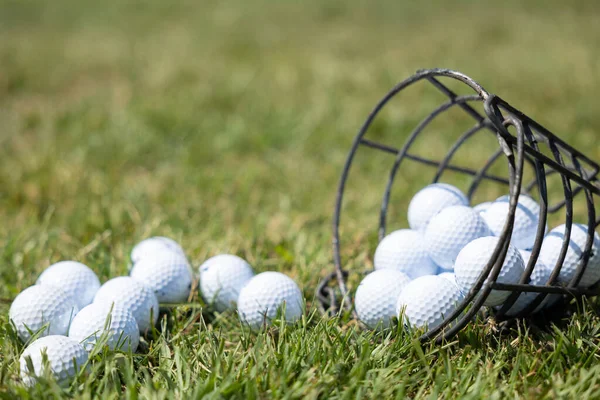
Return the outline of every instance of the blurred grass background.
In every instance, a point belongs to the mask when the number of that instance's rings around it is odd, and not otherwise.
[[[443,67],[462,71],[525,112],[595,160],[600,160],[598,94],[600,85],[600,11],[594,2],[548,0],[490,2],[433,0],[418,2],[316,0],[272,2],[263,0],[187,1],[56,2],[0,0],[0,254],[1,298],[9,299],[34,282],[43,267],[61,259],[78,259],[93,267],[103,279],[126,272],[128,253],[135,242],[155,233],[179,239],[195,265],[218,252],[234,252],[246,258],[260,271],[275,268],[296,278],[310,301],[319,278],[331,269],[330,226],[337,181],[354,135],[376,102],[395,84],[421,68]],[[353,171],[343,228],[348,234],[344,249],[347,264],[361,272],[370,267],[380,199],[391,161],[378,153],[367,153]],[[400,145],[415,122],[439,103],[440,96],[413,90],[385,111],[374,129],[381,138]],[[429,178],[415,165],[404,168],[392,196],[395,227],[402,226],[408,200]],[[450,142],[443,135],[459,132],[460,124],[439,125],[421,148],[440,157]],[[495,140],[478,143],[463,159],[479,164],[482,152],[495,150]],[[7,303],[0,319],[6,325]]]

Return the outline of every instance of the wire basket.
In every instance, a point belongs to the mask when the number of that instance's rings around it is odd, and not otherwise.
[[[420,70],[419,72],[398,84],[383,97],[368,116],[355,138],[343,168],[337,192],[333,222],[333,249],[335,270],[322,280],[317,289],[316,297],[323,313],[335,314],[342,310],[353,311],[347,286],[348,273],[341,258],[340,224],[342,219],[343,202],[352,165],[359,150],[372,151],[393,160],[382,196],[378,224],[379,242],[385,235],[392,188],[401,166],[411,161],[425,167],[437,168],[432,183],[438,182],[444,173],[451,172],[469,180],[467,195],[470,201],[483,183],[488,182],[507,187],[510,198],[508,215],[497,246],[477,282],[452,314],[446,316],[443,323],[423,334],[420,339],[441,341],[450,338],[467,325],[478,312],[493,289],[513,292],[500,309],[493,311],[497,320],[508,319],[507,312],[523,291],[539,293],[534,301],[515,317],[527,316],[550,294],[576,296],[600,294],[596,284],[585,289],[577,286],[588,264],[593,243],[595,227],[600,223],[596,218],[594,202],[600,191],[597,178],[600,168],[597,164],[538,123],[497,96],[488,92],[471,78],[459,72],[445,69]],[[397,148],[368,137],[377,116],[393,98],[416,83],[429,84],[442,93],[447,100],[427,114],[410,132],[402,147]],[[540,205],[539,225],[531,256],[518,284],[505,284],[496,282],[510,242],[518,199],[522,193],[536,195]],[[447,150],[444,157],[438,160],[411,151],[416,139],[423,134],[431,123],[449,110],[459,110],[475,123],[469,126]],[[527,283],[539,256],[549,214],[556,213],[564,208],[565,235],[558,260],[545,286],[534,286]],[[573,199],[582,194],[587,216],[587,242],[575,274],[568,284],[558,285],[557,280],[568,249],[573,221]],[[458,150],[483,132],[494,134],[498,144],[489,158],[478,168],[459,166],[456,157]],[[554,175],[557,190],[562,186],[558,201],[548,202],[549,178]],[[509,166],[505,175],[492,173],[492,165],[504,158]],[[464,95],[458,95],[450,85],[459,86],[469,92]],[[524,177],[525,166],[532,171],[529,182]]]

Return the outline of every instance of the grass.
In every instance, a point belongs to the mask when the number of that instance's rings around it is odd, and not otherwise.
[[[322,318],[313,306],[314,287],[332,267],[330,224],[337,181],[354,135],[375,103],[397,82],[420,68],[443,67],[461,70],[524,111],[594,159],[599,161],[597,95],[600,88],[598,9],[587,1],[509,1],[491,4],[431,0],[413,5],[408,2],[313,0],[303,2],[225,1],[163,3],[155,0],[100,3],[0,0],[0,211],[1,299],[0,312],[0,397],[78,397],[178,398],[182,397],[287,398],[404,398],[597,398],[600,387],[600,325],[593,301],[573,315],[555,318],[552,324],[519,323],[503,330],[481,320],[470,325],[452,341],[440,346],[420,344],[403,330],[378,334],[364,330],[348,317]],[[22,348],[6,320],[11,299],[31,284],[46,266],[61,259],[75,259],[90,265],[103,280],[126,273],[129,250],[138,240],[156,234],[174,237],[183,245],[195,266],[220,251],[243,255],[258,271],[277,270],[290,275],[302,286],[309,305],[305,319],[296,326],[280,326],[256,335],[241,326],[235,314],[213,315],[198,301],[174,308],[138,353],[95,354],[90,372],[65,389],[48,380],[26,390],[18,378],[18,358]],[[361,272],[368,271],[376,244],[377,212],[391,159],[365,150],[352,171],[342,223],[344,262],[353,271],[351,283],[355,288]],[[399,147],[419,113],[430,111],[440,98],[417,88],[383,114],[372,134]],[[408,199],[433,176],[413,164],[402,169],[392,195],[390,228],[403,226]],[[442,155],[463,123],[459,118],[432,126],[433,139],[416,146],[434,157]],[[496,144],[482,139],[460,158],[477,166]],[[478,193],[481,200],[503,193],[492,185]]]

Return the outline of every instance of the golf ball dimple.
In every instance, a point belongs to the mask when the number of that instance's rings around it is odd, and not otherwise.
[[[552,270],[538,257],[530,278],[529,284],[536,286],[544,286],[549,280]],[[524,310],[536,299],[539,293],[533,292],[522,292],[517,299],[506,313],[507,316],[516,316]],[[522,250],[518,250],[523,259],[524,265],[526,267],[529,261],[531,255],[531,251]],[[553,295],[547,295],[546,297],[534,311],[535,312],[539,311],[546,304],[550,301]]]
[[[68,331],[70,323],[79,310],[74,299],[59,288],[53,286],[35,285],[24,290],[16,297],[11,305],[9,312],[9,318],[14,324],[20,339],[24,342],[28,341],[31,336],[30,331],[35,333],[41,329],[47,324],[48,326],[40,334],[41,336],[56,335],[66,335]]]
[[[572,223],[570,238],[564,261],[558,277],[558,283],[566,285],[574,278],[577,268],[582,261],[585,248],[588,236],[588,225]],[[565,230],[566,226],[562,224],[550,231],[546,236],[543,241],[539,256],[550,269],[554,269],[558,261],[565,237]],[[590,256],[585,270],[579,282],[579,287],[588,287],[596,283],[600,278],[600,236],[594,231]]]
[[[498,237],[485,237],[476,239],[468,244],[462,249],[457,257],[455,265],[455,273],[457,282],[461,291],[466,294],[472,289],[490,261],[492,255],[499,241]],[[518,250],[514,246],[509,245],[506,256],[497,278],[495,282],[509,284],[514,284],[518,283],[524,271],[524,262]],[[501,304],[510,296],[511,292],[507,291],[492,290],[483,304],[487,306],[496,306]],[[487,277],[484,283],[489,281],[489,277]]]
[[[419,191],[412,199],[409,205],[408,212],[408,220],[410,228],[419,231],[423,232],[426,228],[431,218],[445,208],[451,206],[460,205],[467,206],[469,202],[465,195],[457,188],[451,185],[443,183],[436,183],[427,186]]]
[[[454,272],[443,272],[437,275],[438,276],[448,280],[458,286]]]
[[[488,201],[486,202],[480,203],[474,206],[472,209],[480,214],[481,214],[487,210],[493,203],[494,202]]]
[[[156,236],[141,241],[132,249],[130,257],[133,265],[134,264],[147,257],[153,257],[158,254],[167,253],[174,253],[178,254],[184,258],[186,258],[185,252],[181,246],[174,240],[166,237]]]
[[[223,254],[212,257],[199,266],[200,288],[202,297],[206,303],[210,305],[218,312],[222,312],[233,307],[237,302],[239,294],[242,288],[254,275],[253,270],[249,263],[237,256],[228,254]]]
[[[536,238],[539,220],[540,207],[535,200],[526,195],[520,195],[516,209],[511,239],[511,244],[519,249],[527,250],[532,248]],[[482,216],[495,237],[501,235],[509,213],[509,196],[503,196],[496,200],[482,215]]]
[[[404,316],[404,323],[410,327],[420,329],[420,328],[435,329],[451,314],[464,297],[458,287],[449,280],[439,276],[422,276],[410,282],[404,287],[397,300],[396,311],[398,317]]]
[[[153,291],[160,303],[174,303],[186,301],[190,294],[193,279],[191,268],[186,259],[179,254],[167,252],[150,257],[143,258],[134,264],[130,274],[132,278],[141,282]]]
[[[393,232],[386,236],[379,244],[375,252],[374,259],[375,270],[392,269],[397,270],[406,274],[412,279],[425,275],[432,275],[437,272],[438,267],[428,254],[422,233],[408,229],[402,229]]]
[[[159,309],[159,304],[157,299],[153,292],[142,283],[130,277],[118,277],[110,280],[103,284],[98,291],[94,299],[94,303],[101,303],[121,305],[132,313],[138,325],[140,333],[144,334],[155,325],[158,319]]]
[[[97,276],[90,268],[83,264],[75,261],[61,261],[50,266],[42,272],[35,284],[42,285],[48,285],[58,287],[73,298],[80,309],[91,303],[96,293],[100,286],[100,282]]]
[[[290,278],[282,273],[274,272],[263,272],[253,277],[242,289],[238,298],[238,313],[241,320],[253,329],[257,330],[264,326],[270,325],[273,319],[277,317],[285,305],[285,314],[282,315],[286,322],[292,323],[300,319],[303,312],[303,300],[301,291],[295,282]]]
[[[451,269],[455,261],[456,257],[462,248],[475,239],[482,237],[491,235],[490,231],[482,217],[475,211],[469,207],[463,206],[451,206],[445,208],[432,218],[425,231],[424,239],[429,256],[440,266],[445,269]]]
[[[33,385],[37,377],[43,376],[47,373],[51,374],[59,383],[66,383],[78,373],[88,360],[88,354],[80,343],[73,339],[62,335],[52,335],[40,338],[31,343],[24,351],[20,358],[20,374],[25,384],[29,386]],[[28,364],[28,359],[30,359],[32,370]],[[47,357],[47,364],[43,361]],[[50,369],[48,372],[46,368]]]
[[[391,325],[392,318],[396,316],[396,306],[398,297],[405,286],[410,282],[410,278],[405,274],[399,271],[391,269],[384,269],[371,272],[361,282],[356,290],[355,299],[355,309],[360,320],[371,329],[380,328],[387,328]]]
[[[140,338],[138,325],[132,313],[121,305],[117,304],[112,305],[107,303],[92,303],[84,308],[77,314],[73,320],[69,330],[69,336],[81,343],[87,351],[91,351],[99,339],[106,335],[106,344],[110,350],[130,350],[133,352],[137,349]]]

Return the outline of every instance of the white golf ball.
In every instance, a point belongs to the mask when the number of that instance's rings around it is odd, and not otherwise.
[[[201,294],[205,302],[210,305],[219,313],[231,308],[237,301],[240,292],[242,288],[254,275],[252,267],[243,259],[234,255],[226,254],[222,254],[213,257],[205,261],[199,268],[200,286]]]
[[[469,207],[465,206],[451,206],[445,208],[432,218],[425,231],[424,237],[429,256],[440,266],[445,269],[451,269],[459,252],[469,243],[478,238],[491,235],[490,231],[482,217],[475,211]]]
[[[37,377],[45,376],[47,373],[54,377],[60,384],[65,384],[78,373],[88,360],[88,354],[84,349],[82,345],[75,340],[61,335],[52,335],[37,339],[33,342],[25,349],[20,358],[20,374],[25,384],[29,386],[33,385]],[[29,369],[28,362],[29,358],[33,369]],[[47,365],[44,361],[44,354],[47,358]],[[48,372],[46,368],[50,369]]]
[[[587,225],[572,223],[570,239],[566,255],[558,277],[558,283],[565,285],[569,283],[575,275],[578,266],[581,262],[587,239],[587,233],[588,229]],[[548,233],[544,239],[540,252],[540,257],[552,270],[556,266],[565,236],[565,230],[566,226],[562,224]],[[600,236],[594,231],[590,256],[585,271],[582,276],[578,286],[583,287],[588,287],[600,280]]]
[[[189,297],[192,285],[192,271],[187,259],[179,254],[170,252],[158,253],[152,257],[146,257],[139,260],[134,264],[130,274],[132,278],[141,282],[153,291],[160,303],[176,303],[186,301]]]
[[[49,285],[58,287],[73,298],[76,302],[80,310],[81,309],[92,302],[96,292],[100,286],[100,282],[97,276],[90,268],[83,264],[75,261],[61,261],[50,266],[42,272],[35,284],[42,285]]]
[[[94,303],[101,303],[121,305],[132,313],[138,325],[140,333],[144,334],[153,326],[155,325],[158,319],[159,309],[158,300],[152,291],[140,282],[130,277],[118,277],[110,280],[103,284],[95,295]]]
[[[520,195],[515,213],[513,229],[511,239],[511,244],[519,249],[527,250],[532,248],[535,241],[538,227],[540,207],[535,200],[526,195]],[[509,196],[503,196],[496,200],[482,215],[489,228],[494,236],[500,236],[506,222],[509,211]]]
[[[70,324],[73,318],[79,310],[74,299],[59,288],[53,286],[35,285],[24,290],[16,297],[11,305],[9,313],[9,318],[14,324],[20,339],[24,342],[28,341],[31,336],[30,331],[35,333],[48,324],[40,336],[57,335],[66,335]]]
[[[360,320],[370,328],[387,328],[391,325],[392,318],[396,316],[396,305],[398,297],[405,286],[410,282],[410,278],[405,274],[399,271],[391,269],[385,269],[372,272],[363,278],[356,291],[355,298],[355,309]]]
[[[412,229],[423,232],[427,226],[431,218],[443,209],[450,206],[459,205],[467,206],[469,202],[465,195],[457,188],[451,185],[442,183],[436,183],[427,186],[419,191],[412,199],[409,205],[408,212],[408,219],[409,225]]]
[[[140,338],[138,325],[132,313],[120,304],[96,303],[92,303],[84,308],[76,315],[71,324],[69,331],[69,336],[81,343],[87,351],[91,351],[94,347],[97,341],[106,335],[105,343],[111,351],[116,349],[134,352],[138,346]]]
[[[290,278],[282,273],[274,272],[263,272],[253,277],[242,289],[238,298],[238,313],[241,320],[253,329],[257,330],[266,325],[270,325],[273,319],[277,317],[285,305],[285,314],[282,315],[287,322],[293,323],[301,318],[303,311],[303,299],[301,291],[295,282]]]
[[[439,276],[422,276],[410,282],[404,287],[397,300],[396,311],[398,317],[400,318],[403,312],[405,323],[413,328],[425,328],[430,330],[436,328],[454,311],[456,307],[462,300],[463,296],[458,287],[449,280]]]
[[[152,257],[157,254],[166,253],[176,253],[186,258],[185,252],[181,246],[174,240],[166,237],[156,236],[141,241],[133,248],[130,255],[132,263],[134,264],[147,257]]]
[[[402,229],[393,232],[388,235],[379,243],[374,256],[374,266],[376,270],[389,269],[397,270],[405,273],[412,279],[425,275],[432,275],[437,272],[438,267],[428,254],[422,233],[408,229]]]
[[[529,284],[536,286],[544,286],[548,281],[553,270],[549,268],[539,256],[531,275]],[[507,316],[514,316],[518,314],[533,302],[539,294],[534,292],[522,292],[517,299],[506,313]],[[531,255],[531,251],[522,250],[518,250],[523,259],[524,265],[526,267],[529,261]],[[531,312],[536,312],[540,310],[555,297],[552,295],[547,295],[540,305]]]
[[[484,202],[476,205],[473,207],[473,210],[481,214],[482,213],[486,211],[493,203],[494,202],[489,201],[488,202]]]
[[[461,291],[466,294],[470,291],[484,270],[490,260],[491,256],[499,241],[498,237],[484,237],[476,239],[468,244],[462,249],[457,257],[455,265],[455,273],[457,282]],[[517,248],[509,244],[506,256],[497,278],[495,282],[509,284],[514,284],[518,283],[524,270],[524,262]],[[483,304],[487,306],[494,306],[502,304],[510,295],[511,291],[506,291],[492,290]],[[489,277],[486,277],[485,283],[489,281]]]

